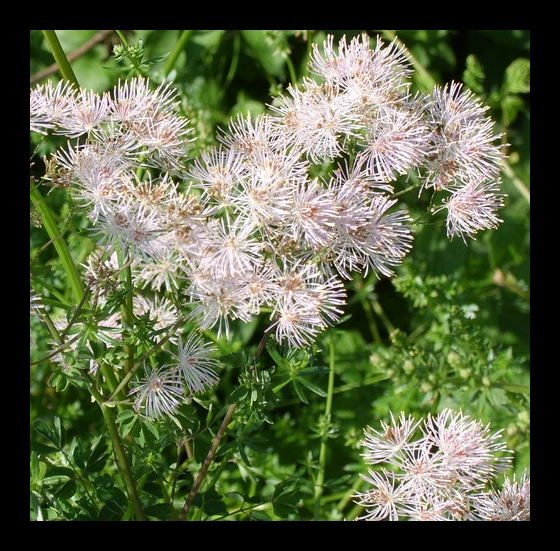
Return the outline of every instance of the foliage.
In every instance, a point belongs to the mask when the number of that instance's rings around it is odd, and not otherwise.
[[[59,135],[30,133],[32,191],[30,235],[31,282],[30,471],[30,520],[353,520],[362,513],[352,499],[367,468],[360,455],[364,428],[389,421],[391,412],[423,417],[451,407],[504,431],[508,449],[514,452],[513,471],[519,475],[529,468],[529,337],[530,31],[484,31],[196,30],[192,31],[144,30],[112,32],[74,59],[71,54],[99,31],[65,30],[55,32],[80,85],[102,94],[127,78],[148,76],[155,86],[170,83],[180,99],[180,111],[194,127],[191,161],[218,144],[217,133],[240,115],[260,115],[292,84],[305,80],[313,43],[322,43],[328,35],[349,40],[364,33],[390,41],[397,37],[411,54],[413,92],[423,92],[451,81],[461,81],[486,104],[508,151],[502,174],[502,190],[506,195],[499,228],[484,230],[473,240],[449,239],[443,218],[425,218],[432,197],[419,193],[415,174],[399,178],[397,195],[415,220],[414,246],[391,278],[357,272],[345,285],[349,301],[340,322],[319,334],[311,345],[295,348],[267,337],[267,311],[248,322],[234,319],[228,339],[211,327],[203,332],[215,345],[220,364],[219,383],[204,393],[195,394],[167,418],[156,420],[141,414],[108,370],[93,371],[92,365],[129,367],[142,358],[152,367],[173,361],[164,341],[172,339],[177,326],[160,328],[147,313],[124,325],[124,332],[107,330],[109,318],[128,304],[136,289],[123,276],[103,304],[72,286],[63,256],[68,254],[80,271],[95,247],[89,232],[89,219],[65,187],[49,181],[49,158],[66,141]],[[53,62],[52,48],[42,31],[30,31],[30,79]],[[42,73],[41,82],[62,80],[60,72]],[[192,320],[181,318],[181,328],[192,326]],[[129,475],[123,475],[123,461],[128,463]]]

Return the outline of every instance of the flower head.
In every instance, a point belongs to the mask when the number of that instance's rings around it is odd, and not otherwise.
[[[530,521],[530,478],[525,470],[519,479],[506,477],[501,489],[484,493],[475,501],[472,512],[474,520],[493,521]]]
[[[416,421],[402,412],[397,421],[391,413],[391,423],[383,423],[380,431],[367,427],[362,444],[365,449],[363,456],[367,463],[379,465],[378,470],[359,476],[372,487],[354,494],[355,502],[366,508],[366,513],[357,520],[529,520],[529,481],[523,477],[520,483],[506,481],[501,490],[489,489],[494,485],[496,476],[511,465],[512,458],[501,439],[501,431],[492,434],[488,425],[484,426],[463,413],[446,409],[436,416],[429,415],[424,421]]]
[[[434,213],[447,209],[447,235],[451,239],[455,236],[460,236],[465,242],[467,236],[473,238],[478,231],[489,229],[496,229],[502,221],[496,212],[504,206],[504,194],[499,192],[498,181],[484,182],[479,180],[469,182],[456,191],[439,206],[434,209]]]
[[[129,395],[135,395],[134,409],[137,411],[143,409],[146,416],[156,418],[166,415],[172,414],[180,405],[184,397],[182,385],[179,372],[168,364],[155,369],[148,366],[145,377],[140,381],[138,385],[130,390]]]
[[[182,382],[191,394],[204,392],[218,382],[218,376],[214,369],[220,366],[220,362],[211,355],[217,350],[214,345],[205,341],[200,335],[193,333],[183,344],[181,336],[179,336],[178,351],[172,355],[175,360],[174,366],[175,366]]]

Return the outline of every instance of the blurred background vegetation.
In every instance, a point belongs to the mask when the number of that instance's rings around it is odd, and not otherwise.
[[[236,435],[238,448],[220,452],[237,466],[224,466],[218,484],[197,496],[207,518],[227,517],[222,507],[234,493],[278,497],[268,518],[312,519],[312,483],[321,435],[329,434],[323,517],[327,521],[356,516],[349,495],[364,467],[359,457],[362,429],[401,411],[418,416],[452,406],[503,431],[510,448],[515,451],[515,472],[529,467],[530,253],[530,87],[529,82],[530,32],[524,30],[123,30],[130,44],[141,44],[135,68],[156,82],[172,80],[182,99],[182,109],[196,128],[197,140],[194,154],[216,143],[216,131],[239,113],[263,113],[274,96],[307,75],[306,66],[313,41],[321,44],[328,34],[349,39],[364,32],[387,43],[396,37],[409,49],[414,70],[413,90],[430,90],[434,84],[462,81],[482,99],[503,138],[508,157],[503,174],[503,191],[507,194],[500,229],[480,233],[476,241],[447,240],[444,223],[433,220],[416,228],[414,249],[391,280],[359,277],[349,284],[350,302],[345,320],[320,338],[312,359],[302,353],[262,356],[263,384],[236,414],[239,422],[256,416],[263,421]],[[88,394],[74,387],[60,393],[48,383],[54,365],[46,360],[31,365],[31,422],[62,417],[68,441],[76,437],[92,446],[100,420],[99,408],[83,398]],[[62,30],[56,32],[81,86],[104,92],[129,75],[131,67],[111,55],[120,38],[114,31]],[[238,330],[240,342],[220,345],[233,359],[207,404],[223,405],[231,394],[248,384],[238,366],[253,355],[263,327],[256,323]],[[30,85],[60,78],[41,31],[33,29],[30,33]],[[45,234],[31,219],[31,257],[35,267],[56,263],[54,250],[45,246]],[[30,146],[32,169],[39,180],[44,170],[41,158],[61,142],[32,135]],[[324,418],[328,345],[334,344],[336,384],[331,419]],[[65,192],[56,190],[48,196],[54,209],[77,237],[84,218],[70,217]],[[415,218],[422,219],[428,202],[414,190],[399,197]],[[31,323],[39,349],[30,351],[32,360],[43,359],[45,336]],[[159,458],[150,457],[153,464],[175,461],[176,445],[171,441]],[[79,258],[88,252],[75,236],[70,244]],[[202,462],[205,448],[194,451]],[[31,427],[31,440],[41,440]],[[201,416],[194,403],[192,413]]]

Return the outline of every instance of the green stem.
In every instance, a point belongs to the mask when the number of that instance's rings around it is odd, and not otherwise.
[[[143,521],[148,520],[143,510],[142,505],[137,490],[136,483],[129,465],[124,447],[119,435],[115,419],[115,414],[113,409],[100,404],[104,419],[110,435],[115,453],[116,458],[119,469],[124,479],[128,495],[135,513],[136,520]]]
[[[121,30],[115,30],[115,31],[119,37],[122,43],[125,48],[128,48],[129,45],[125,35],[124,34]]]
[[[393,196],[395,198],[405,194],[411,191],[420,187],[420,185],[416,183],[404,189],[394,193]]]
[[[295,83],[296,81],[297,83],[297,77],[295,69],[292,61],[289,55],[286,58],[286,64],[287,64],[290,76],[290,81]]]
[[[78,81],[64,52],[61,46],[55,31],[53,30],[42,30],[42,32],[54,58],[59,68],[63,78],[73,83],[77,86],[79,86]]]
[[[51,318],[48,312],[46,310],[40,312],[40,316],[44,324],[49,332],[55,343],[59,346],[63,345],[64,341],[60,335]]]
[[[530,192],[528,188],[522,180],[516,176],[515,172],[512,169],[508,162],[504,160],[502,164],[504,171],[511,180],[517,189],[526,201],[530,204]]]
[[[315,483],[314,500],[315,498],[314,515],[314,520],[319,520],[321,508],[321,501],[325,476],[327,449],[328,434],[327,431],[322,435],[319,456],[319,469]],[[325,418],[328,422],[331,418],[332,406],[334,390],[334,377],[335,355],[334,338],[332,332],[329,336],[329,374],[327,395],[325,409]]]
[[[183,319],[181,319],[172,326],[166,336],[161,339],[149,350],[141,356],[121,380],[112,393],[107,399],[107,403],[112,402],[114,398],[118,395],[130,380],[134,374],[143,364],[144,360],[150,357],[166,343],[171,337],[175,333],[176,329],[185,323]]]
[[[66,273],[77,304],[81,303],[85,293],[78,271],[65,242],[61,237],[53,216],[43,196],[32,181],[30,193],[32,202],[41,216],[44,228],[52,240]],[[142,508],[135,481],[128,463],[126,452],[118,431],[114,410],[103,405],[103,398],[93,385],[90,391],[95,400],[99,403],[113,446],[119,470],[123,478],[137,520],[148,520]],[[77,79],[70,65],[54,30],[44,30],[43,33],[63,77],[65,79],[79,86]],[[112,381],[113,388],[117,381]]]
[[[35,207],[41,216],[42,222],[44,227],[52,241],[61,261],[74,295],[75,303],[80,303],[84,294],[84,289],[76,266],[71,256],[65,241],[62,239],[52,213],[39,189],[32,182],[30,191],[31,199]]]
[[[233,53],[232,53],[230,66],[227,74],[220,88],[220,93],[219,91],[220,98],[224,96],[235,75],[237,68],[239,60],[240,50],[240,40],[239,33],[235,32],[233,36]]]
[[[390,334],[395,330],[394,326],[391,321],[385,313],[381,305],[377,299],[373,299],[371,303],[374,312],[381,320],[385,326],[386,330]]]
[[[130,262],[127,262],[121,251],[119,251],[119,265],[125,267],[120,273],[120,277],[126,287],[126,297],[124,302],[121,307],[122,338],[123,344],[123,349],[126,355],[126,360],[124,368],[124,374],[129,373],[133,367],[135,359],[135,348],[132,344],[128,344],[129,338],[129,333],[126,327],[132,327],[134,322],[133,303],[133,293],[128,291],[132,288],[132,272]]]
[[[194,31],[192,30],[183,30],[173,50],[167,60],[165,64],[164,71],[164,75],[168,76],[173,69],[178,58],[180,54],[183,50],[185,45]]]
[[[381,335],[378,328],[374,318],[372,305],[366,296],[361,302],[367,319],[369,328],[375,343],[381,343],[382,341]]]

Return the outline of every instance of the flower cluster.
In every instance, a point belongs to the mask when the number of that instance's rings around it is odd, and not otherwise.
[[[172,414],[181,404],[185,398],[204,391],[217,383],[218,379],[215,369],[219,367],[219,361],[212,357],[216,350],[215,346],[210,343],[205,342],[201,336],[193,333],[184,344],[179,340],[177,353],[172,354],[173,362],[156,368],[148,367],[146,377],[128,393],[135,396],[134,408],[138,411],[143,407],[146,415],[150,417],[158,417],[164,414]]]
[[[321,48],[314,44],[309,64],[310,77],[276,97],[267,113],[254,117],[240,115],[218,134],[218,144],[189,160],[192,143],[190,121],[181,114],[181,101],[169,83],[153,88],[147,79],[135,78],[117,84],[112,92],[100,94],[75,88],[66,83],[40,85],[30,92],[30,130],[67,136],[69,144],[54,154],[45,178],[66,189],[87,212],[98,248],[86,265],[86,276],[101,305],[111,282],[110,259],[116,255],[129,266],[138,292],[134,299],[134,315],[157,317],[158,330],[172,326],[184,310],[201,330],[215,329],[218,337],[230,337],[232,321],[247,322],[264,312],[271,313],[267,333],[294,348],[310,345],[321,331],[340,320],[346,301],[344,282],[358,272],[390,277],[412,247],[411,217],[393,195],[395,179],[415,171],[424,179],[421,189],[449,192],[449,198],[434,210],[448,210],[448,235],[472,236],[479,230],[498,226],[497,210],[502,204],[498,178],[501,156],[483,107],[457,84],[436,89],[429,95],[412,97],[408,54],[396,41],[386,46],[379,38],[372,49],[369,36],[364,35],[348,43],[344,37],[336,48],[330,35]],[[177,400],[177,382],[198,393],[218,380],[209,370],[181,380],[177,369],[167,379],[161,369],[152,370],[144,382],[152,393],[169,398],[166,407],[148,399],[152,412],[169,412]]]
[[[530,521],[530,477],[523,473],[519,481],[506,477],[501,489],[494,488],[498,475],[505,472],[511,464],[512,457],[501,439],[501,431],[491,434],[490,428],[462,413],[446,409],[436,416],[428,415],[423,423],[401,413],[397,420],[391,413],[391,423],[381,423],[381,430],[377,431],[370,427],[364,429],[364,438],[361,443],[365,451],[361,454],[368,465],[385,465],[368,469],[368,475],[360,475],[369,488],[354,494],[355,502],[365,508],[367,512],[357,520],[380,521],[417,520],[432,521],[455,520],[480,521]]]

